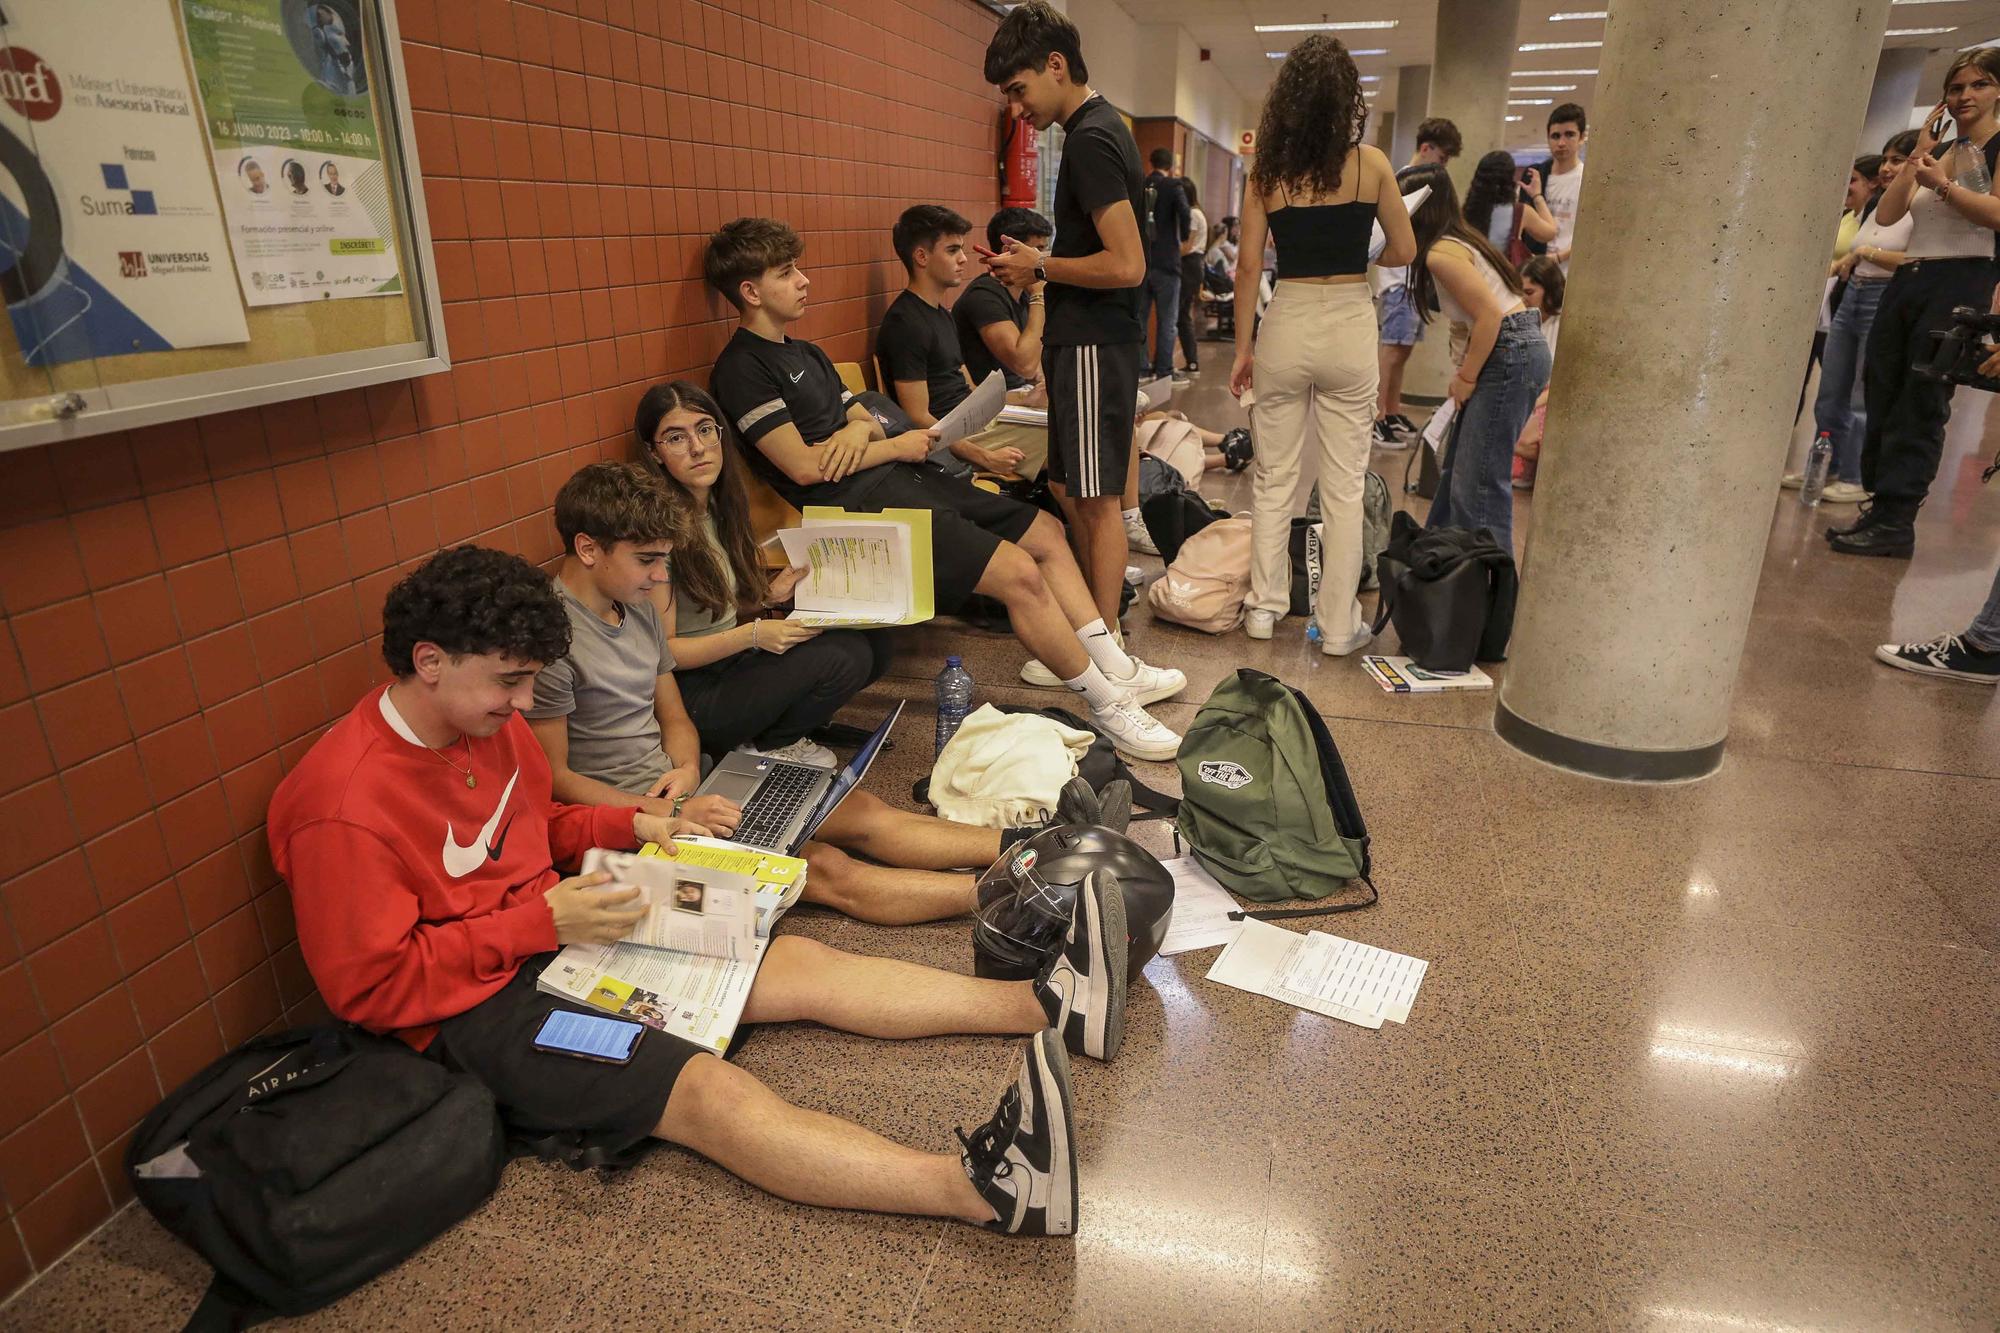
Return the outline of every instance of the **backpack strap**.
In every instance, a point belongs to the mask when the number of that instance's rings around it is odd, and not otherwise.
[[[1375,905],[1379,900],[1379,892],[1367,874],[1358,877],[1368,886],[1369,896],[1362,901],[1329,905],[1323,904],[1311,907],[1260,911],[1237,910],[1226,914],[1230,921],[1253,920],[1268,921],[1336,914],[1359,910]]]

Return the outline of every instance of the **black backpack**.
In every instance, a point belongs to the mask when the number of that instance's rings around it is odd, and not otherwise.
[[[1142,520],[1163,561],[1171,564],[1186,540],[1197,532],[1226,515],[1217,513],[1193,491],[1180,490],[1160,493],[1142,500],[1140,508]]]
[[[242,1328],[274,1315],[300,1315],[327,1305],[399,1263],[479,1207],[496,1187],[509,1151],[491,1092],[478,1082],[412,1051],[403,1042],[332,1023],[254,1039],[217,1060],[169,1095],[138,1127],[125,1160],[135,1193],[155,1218],[210,1262],[216,1274],[188,1329]]]
[[[1504,661],[1512,629],[1518,592],[1518,576],[1511,552],[1502,549],[1489,529],[1423,529],[1408,513],[1398,512],[1392,521],[1390,540],[1377,559],[1381,603],[1372,629],[1378,634],[1386,623],[1394,623],[1402,651],[1424,670],[1462,673],[1476,662]]]

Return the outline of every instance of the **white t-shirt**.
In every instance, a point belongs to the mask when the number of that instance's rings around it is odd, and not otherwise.
[[[1187,241],[1181,247],[1183,254],[1200,254],[1207,245],[1208,220],[1200,208],[1194,206],[1191,210],[1189,234]]]
[[[1543,185],[1543,192],[1557,225],[1556,236],[1548,243],[1551,250],[1566,250],[1572,246],[1575,223],[1583,181],[1584,167],[1581,162],[1573,172],[1561,174],[1552,171]],[[1567,274],[1568,264],[1566,259],[1561,266]]]
[[[1861,225],[1855,236],[1853,249],[1866,248],[1903,253],[1908,250],[1915,223],[1914,212],[1907,212],[1896,223],[1885,225],[1879,223],[1872,212]],[[1853,276],[1860,279],[1885,279],[1894,275],[1892,270],[1865,260],[1857,260]]]

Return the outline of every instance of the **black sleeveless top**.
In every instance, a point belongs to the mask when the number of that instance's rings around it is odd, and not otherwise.
[[[1357,275],[1365,273],[1377,202],[1356,199],[1342,203],[1303,205],[1289,203],[1267,213],[1268,225],[1277,249],[1277,279]],[[1357,195],[1362,172],[1360,155],[1354,158]]]

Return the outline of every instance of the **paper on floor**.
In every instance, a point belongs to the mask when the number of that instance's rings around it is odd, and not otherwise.
[[[1237,936],[1225,949],[1207,975],[1208,979],[1370,1028],[1379,1028],[1384,1021],[1405,1022],[1428,965],[1426,961],[1317,931],[1302,935],[1253,919],[1245,919]]]
[[[1229,912],[1240,910],[1236,900],[1225,890],[1190,856],[1163,862],[1173,878],[1175,893],[1166,934],[1158,952],[1162,955],[1173,955],[1229,943],[1243,923],[1229,919]]]

